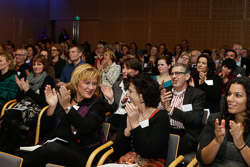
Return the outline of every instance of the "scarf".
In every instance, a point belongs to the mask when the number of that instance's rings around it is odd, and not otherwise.
[[[28,82],[29,80],[29,85],[32,91],[33,90],[35,92],[39,89],[44,82],[45,78],[48,76],[47,72],[44,71],[39,77],[36,77],[34,72],[32,71],[27,77]]]

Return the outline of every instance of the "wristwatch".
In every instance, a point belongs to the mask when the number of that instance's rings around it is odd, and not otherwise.
[[[71,105],[67,107],[64,109],[66,111],[71,109],[73,107]]]

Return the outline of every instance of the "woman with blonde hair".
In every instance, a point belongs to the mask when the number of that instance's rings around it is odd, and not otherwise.
[[[191,58],[191,53],[185,51],[183,52],[182,53],[179,58],[177,62],[179,63],[186,64],[190,69],[192,61]]]
[[[37,166],[35,167],[45,166],[47,162],[66,166],[85,166],[87,159],[92,151],[106,141],[105,140],[102,130],[102,126],[107,110],[107,105],[104,100],[98,97],[98,90],[101,80],[98,70],[88,64],[84,64],[79,66],[73,71],[71,80],[66,87],[62,86],[57,92],[48,85],[45,90],[46,100],[49,105],[43,124],[41,125],[50,130],[49,137],[48,139],[58,139],[48,143],[28,154],[24,155],[24,160],[23,167],[32,166]]]
[[[101,65],[99,67],[98,65],[98,70],[101,71],[102,80],[102,84],[106,85],[108,87],[112,86],[116,81],[119,77],[121,73],[121,69],[120,65],[117,65],[116,62],[116,58],[115,53],[111,50],[106,50],[104,53],[104,59]]]
[[[6,52],[1,52],[0,55],[0,72],[1,70],[0,77],[0,110],[4,104],[8,101],[14,99],[19,91],[19,88],[15,81],[16,72],[14,69],[13,59],[11,54]]]

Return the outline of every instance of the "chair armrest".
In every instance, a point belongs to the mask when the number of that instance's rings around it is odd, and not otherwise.
[[[5,110],[11,103],[16,102],[15,105],[17,102],[17,100],[15,99],[11,100],[7,102],[6,102],[2,109],[0,117],[1,119],[4,114],[5,112]],[[14,105],[10,106],[13,107],[13,106]]]
[[[197,158],[195,158],[186,166],[189,167],[193,167],[197,165],[198,163],[198,162]]]
[[[170,167],[175,167],[180,163],[183,161],[184,158],[185,157],[181,155],[177,157],[169,166]]]
[[[97,166],[99,166],[103,165],[105,161],[114,151],[114,150],[112,147],[111,149],[107,151],[107,152],[103,154],[98,163]]]
[[[37,122],[36,133],[35,137],[35,141],[34,145],[37,145],[39,141],[40,133],[40,126],[41,118],[43,114],[48,108],[50,106],[45,106],[41,111],[39,114]]]
[[[97,154],[99,153],[106,148],[111,147],[109,146],[113,145],[113,141],[110,141],[100,146],[92,152],[88,159],[87,164],[86,162],[86,167],[91,167],[92,165],[92,163]]]

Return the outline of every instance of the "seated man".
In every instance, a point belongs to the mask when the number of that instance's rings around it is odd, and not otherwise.
[[[29,71],[30,67],[25,63],[25,60],[27,56],[27,50],[25,49],[20,49],[22,48],[18,49],[17,49],[15,54],[15,58],[16,62],[15,69],[19,78],[21,78],[19,79],[23,78],[27,79],[26,78],[29,73]]]
[[[56,84],[58,85],[55,86],[59,87],[66,84],[67,83],[71,80],[71,75],[74,70],[78,65],[83,64],[85,63],[82,60],[83,55],[84,57],[84,52],[82,47],[78,45],[79,46],[72,46],[69,51],[69,54],[70,60],[72,63],[65,66],[64,67],[62,71],[60,82]]]
[[[173,85],[172,91],[167,91],[164,88],[161,93],[161,105],[164,106],[170,117],[171,133],[180,135],[180,140],[178,154],[185,154],[197,150],[198,140],[199,135],[201,132],[203,127],[202,122],[203,115],[204,111],[205,99],[205,93],[202,91],[200,89],[188,86],[188,82],[190,78],[190,71],[186,65],[180,63],[176,63],[178,64],[173,65],[171,73],[171,78]]]
[[[110,105],[110,110],[111,114],[113,114],[110,119],[111,127],[111,131],[116,131],[119,126],[121,118],[126,114],[125,107],[127,100],[128,99],[126,95],[128,87],[128,83],[126,79],[127,79],[128,75],[133,76],[142,73],[142,63],[137,59],[133,58],[129,58],[124,62],[122,72],[122,77],[118,78],[118,79],[114,84],[112,87],[113,88],[104,86],[106,85],[102,85],[102,91],[105,97],[108,101]]]

